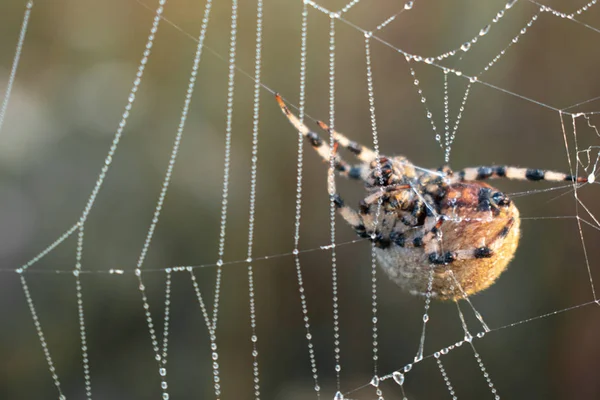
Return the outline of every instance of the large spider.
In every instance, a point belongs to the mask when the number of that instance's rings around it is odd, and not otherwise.
[[[504,166],[484,166],[467,168],[455,173],[447,166],[434,171],[419,168],[402,156],[388,157],[380,156],[378,161],[374,151],[353,141],[318,120],[318,125],[332,135],[335,143],[333,149],[298,119],[287,107],[280,96],[275,95],[280,107],[294,127],[305,136],[316,151],[327,162],[333,157],[329,173],[329,194],[339,213],[354,229],[358,235],[374,242],[376,255],[387,275],[402,288],[414,294],[435,296],[445,300],[456,300],[483,290],[490,286],[505,269],[513,257],[517,247],[520,234],[519,211],[508,196],[482,181],[489,178],[502,178],[537,181],[541,180],[586,183],[588,179],[551,171]],[[335,189],[334,171],[343,176],[364,182],[368,195],[360,202],[358,211],[346,205]],[[349,166],[336,152],[339,145],[355,155],[361,163]]]

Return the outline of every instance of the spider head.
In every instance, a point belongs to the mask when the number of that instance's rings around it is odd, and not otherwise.
[[[495,191],[491,196],[491,199],[492,203],[499,207],[508,207],[511,203],[511,199],[505,194],[499,191]]]

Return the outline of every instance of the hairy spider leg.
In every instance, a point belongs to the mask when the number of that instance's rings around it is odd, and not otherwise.
[[[437,238],[439,230],[444,222],[444,218],[441,216],[431,216],[426,218],[425,226],[429,225],[433,222],[432,219],[436,222],[431,229],[421,236],[414,236],[412,239],[406,236],[406,226],[401,226],[401,229],[394,228],[390,234],[390,238],[391,242],[401,247],[416,248],[424,247],[428,251],[434,253],[437,249]]]
[[[347,149],[359,159],[365,163],[370,163],[377,159],[376,153],[374,151],[367,147],[349,139],[344,135],[331,128],[322,121],[316,121],[320,128],[326,131],[333,136],[335,140],[339,142],[341,146]]]
[[[555,182],[560,182],[564,181],[571,182],[584,183],[588,182],[588,178],[574,176],[559,172],[536,169],[532,169],[507,166],[482,166],[478,167],[472,167],[463,169],[455,173],[449,177],[451,183],[467,181],[476,181],[497,178],[505,178],[517,180],[523,180],[536,181],[543,180]]]
[[[327,179],[328,193],[338,212],[344,219],[355,231],[360,237],[366,238],[370,238],[373,231],[376,227],[372,226],[366,227],[363,217],[359,212],[346,205],[341,197],[337,192],[337,189],[335,181],[335,173],[334,166],[330,165],[328,171]],[[337,154],[338,141],[336,142],[332,150],[332,155],[334,158]]]
[[[329,146],[319,135],[312,131],[293,114],[285,104],[279,94],[276,94],[275,97],[283,113],[294,127],[309,141],[311,145],[317,152],[325,162],[329,163],[330,159],[330,150]],[[368,164],[360,164],[351,166],[336,154],[334,160],[336,170],[339,174],[348,178],[367,181],[369,173],[369,168]],[[334,140],[343,145],[334,135]],[[344,138],[347,143],[348,139]]]

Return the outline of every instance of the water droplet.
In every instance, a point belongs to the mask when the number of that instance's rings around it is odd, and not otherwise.
[[[508,9],[509,9],[514,6],[514,4],[519,0],[510,0],[506,3],[505,8]]]
[[[251,341],[255,343],[256,343],[258,339],[256,335],[252,335],[251,337]]]
[[[380,382],[380,380],[378,376],[374,376],[370,382],[371,385],[375,387],[378,387]]]
[[[466,52],[471,48],[471,44],[470,42],[466,42],[461,46],[461,50],[465,52]]]
[[[393,378],[395,382],[399,385],[403,385],[405,378],[404,374],[400,372],[396,371],[394,371],[392,375]]]
[[[443,348],[440,352],[445,355],[448,354],[449,350],[448,348]]]
[[[434,356],[436,359],[440,357],[440,352],[436,352],[435,351]]]
[[[491,27],[492,26],[488,24],[480,30],[479,35],[479,36],[483,36],[487,34],[489,31]]]
[[[407,1],[409,2],[405,3],[404,8],[405,10],[409,10],[413,8],[414,2],[415,1]]]
[[[343,394],[339,391],[337,392],[336,393],[334,397],[334,400],[344,400]]]
[[[412,364],[407,364],[404,368],[404,372],[406,373],[410,371],[412,368]]]
[[[480,332],[476,334],[477,338],[483,338],[485,336],[485,332]]]
[[[595,175],[592,173],[593,174],[589,174],[587,178],[588,183],[594,183],[595,181]]]
[[[159,370],[159,374],[162,376],[166,376],[167,372],[165,368],[160,368]]]
[[[423,317],[423,322],[428,322],[429,318],[428,314],[424,314]]]
[[[430,64],[432,64],[434,62],[434,58],[430,57],[428,57],[424,59],[425,63]]]
[[[473,83],[479,80],[478,79],[475,75],[474,77],[472,77],[469,79],[471,83]]]

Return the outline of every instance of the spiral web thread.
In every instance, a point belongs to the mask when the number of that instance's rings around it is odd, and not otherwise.
[[[296,205],[293,250],[266,256],[254,257],[253,246],[257,184],[258,142],[261,90],[273,93],[272,89],[261,81],[263,18],[263,0],[257,2],[255,65],[254,75],[236,66],[236,48],[238,5],[236,0],[231,3],[229,58],[204,45],[212,4],[212,0],[206,0],[199,36],[193,39],[198,44],[171,155],[155,209],[136,267],[131,269],[89,270],[84,267],[83,253],[85,224],[106,178],[135,101],[161,20],[182,30],[163,16],[166,0],[159,0],[154,11],[154,16],[142,57],[119,124],[95,185],[78,221],[41,252],[18,268],[1,268],[0,272],[19,274],[22,287],[49,372],[60,399],[66,398],[42,328],[43,323],[36,310],[34,297],[26,281],[27,274],[73,274],[75,280],[85,398],[92,399],[91,370],[88,350],[89,345],[84,315],[82,275],[136,275],[155,361],[158,365],[162,398],[169,399],[166,367],[170,320],[171,282],[173,273],[188,271],[209,334],[215,398],[221,398],[221,376],[217,343],[217,326],[220,297],[222,273],[224,266],[247,263],[252,351],[253,398],[259,399],[260,389],[257,327],[260,323],[254,298],[261,295],[254,279],[255,262],[269,258],[294,256],[308,350],[308,357],[316,398],[351,399],[368,390],[379,399],[385,399],[381,383],[390,380],[399,385],[404,399],[411,397],[403,390],[412,370],[426,360],[434,360],[451,398],[460,398],[451,381],[451,373],[443,363],[446,355],[464,345],[470,349],[493,398],[500,399],[500,394],[474,343],[489,334],[588,306],[600,304],[596,294],[584,228],[600,229],[600,222],[579,196],[580,185],[573,183],[571,189],[577,215],[570,217],[576,221],[589,280],[590,301],[498,327],[489,327],[470,299],[465,302],[479,322],[473,336],[458,302],[457,313],[465,336],[461,340],[433,352],[426,351],[426,326],[429,320],[431,281],[424,303],[422,333],[414,360],[391,371],[380,371],[377,271],[373,252],[371,282],[373,378],[361,386],[345,389],[343,384],[340,330],[338,267],[336,253],[342,246],[358,242],[336,243],[336,220],[334,204],[330,203],[331,242],[318,248],[300,250],[300,227],[302,207],[303,157],[303,139],[298,135]],[[329,67],[329,125],[334,127],[336,96],[336,38],[338,26],[345,25],[364,34],[365,60],[373,141],[371,145],[379,157],[379,143],[375,113],[375,96],[372,77],[377,75],[377,66],[372,64],[371,49],[373,44],[386,46],[405,59],[418,99],[423,105],[424,116],[430,123],[432,135],[442,150],[444,160],[448,163],[472,87],[482,85],[555,112],[559,115],[569,170],[572,175],[587,176],[590,185],[594,185],[600,160],[600,146],[578,147],[578,121],[584,121],[586,128],[600,138],[591,118],[600,111],[576,112],[571,110],[599,99],[595,97],[567,107],[559,107],[537,101],[485,81],[485,74],[543,18],[561,18],[597,33],[600,29],[578,19],[597,4],[595,0],[567,13],[531,0],[522,2],[536,7],[530,18],[494,57],[477,74],[469,75],[446,61],[460,58],[486,40],[488,33],[504,20],[505,15],[518,7],[516,0],[510,0],[501,7],[489,23],[483,26],[467,41],[446,52],[435,55],[412,54],[380,38],[379,34],[393,24],[402,23],[402,17],[418,6],[418,1],[409,1],[369,30],[345,18],[346,14],[368,0],[353,0],[338,10],[331,10],[313,0],[303,0],[301,18],[299,117],[306,118],[307,52],[308,20],[311,14],[324,14],[328,19]],[[162,341],[158,337],[142,277],[142,267],[163,207],[180,145],[197,77],[203,49],[217,56],[228,65],[223,191],[217,261],[213,264],[144,268],[144,273],[165,273],[165,292]],[[236,72],[254,82],[252,138],[252,156],[248,242],[247,260],[224,261],[232,138],[232,119]],[[334,394],[324,393],[319,383],[319,360],[316,354],[309,316],[311,308],[306,297],[300,255],[314,251],[331,251],[333,301],[334,363],[336,382]],[[29,269],[74,234],[78,237],[74,270]],[[428,65],[443,73],[443,116],[435,116],[416,72],[421,65]],[[12,67],[0,111],[0,130],[10,107],[11,90],[18,79],[17,71],[26,40],[27,29],[35,9],[34,2],[27,2]],[[194,271],[201,268],[216,268],[212,316],[203,299]],[[449,77],[466,80],[464,92],[458,99],[456,115],[452,116]]]

